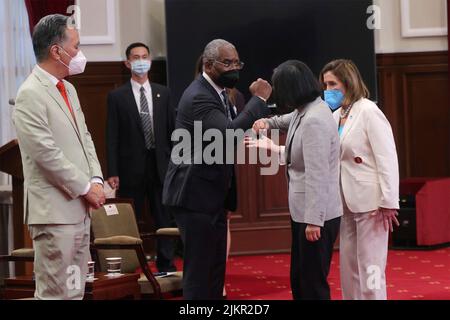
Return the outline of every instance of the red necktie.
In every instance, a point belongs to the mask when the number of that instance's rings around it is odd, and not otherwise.
[[[64,83],[60,80],[57,84],[56,86],[64,99],[75,122],[76,124],[75,114],[74,116],[73,110],[71,106],[68,98],[67,95]]]

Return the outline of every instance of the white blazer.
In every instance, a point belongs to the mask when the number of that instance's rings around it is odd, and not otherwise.
[[[380,207],[395,209],[399,209],[399,174],[396,147],[391,127],[385,116],[375,103],[364,98],[355,102],[350,112],[340,137],[341,147],[340,157],[341,163],[341,189],[348,208],[353,212],[372,212]],[[339,126],[340,109],[332,115]]]

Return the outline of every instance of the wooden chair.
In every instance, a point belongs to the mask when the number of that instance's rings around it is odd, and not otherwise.
[[[0,255],[0,261],[17,262],[21,261],[22,262],[34,262],[34,249],[32,248],[21,248],[19,249],[14,250],[8,255]]]
[[[93,247],[96,252],[97,264],[100,268],[100,271],[106,272],[106,258],[111,257],[122,257],[122,262],[121,271],[125,273],[135,273],[139,268],[141,271],[141,276],[138,281],[141,289],[141,295],[144,297],[161,299],[168,295],[180,295],[182,291],[182,272],[176,272],[166,277],[155,277],[150,268],[142,244],[142,238],[153,238],[161,236],[178,237],[179,233],[177,228],[167,228],[158,230],[154,233],[142,234],[139,233],[135,217],[134,209],[131,200],[119,199],[107,199],[105,206],[99,209],[92,211],[91,230],[93,242]]]
[[[8,255],[0,255],[0,262],[34,262],[34,249],[32,248],[22,248],[14,250]],[[0,281],[0,299],[4,299],[4,291],[5,287],[3,278],[1,278]]]

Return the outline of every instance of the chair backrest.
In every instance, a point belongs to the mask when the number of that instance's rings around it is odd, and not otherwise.
[[[92,211],[91,229],[93,239],[104,238],[115,236],[129,236],[141,239],[140,236],[135,217],[134,209],[132,203],[125,200],[109,199],[103,207]],[[106,271],[106,258],[111,257],[122,257],[122,272],[129,273],[135,272],[138,267],[140,266],[139,261],[134,250],[98,250],[98,257],[100,264],[100,270],[104,272]]]

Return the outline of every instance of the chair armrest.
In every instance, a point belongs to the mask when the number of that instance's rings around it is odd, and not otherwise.
[[[32,248],[20,248],[22,249],[17,249],[12,251],[10,255],[14,257],[30,258],[34,258],[34,249]]]
[[[180,236],[180,232],[178,228],[161,228],[157,230],[156,231],[156,235],[171,236]]]
[[[180,233],[178,228],[161,228],[156,230],[156,232],[144,233],[142,233],[140,234],[141,238],[146,239],[150,238],[167,237],[180,237]]]
[[[127,236],[111,236],[113,237],[102,238],[98,238],[94,240],[94,245],[119,245],[117,246],[124,245],[140,245],[142,244],[142,240],[138,238]]]
[[[20,262],[18,261],[33,262],[34,260],[34,249],[32,248],[21,248],[19,249],[13,250],[10,255],[4,255],[0,256],[0,261],[15,261]]]

